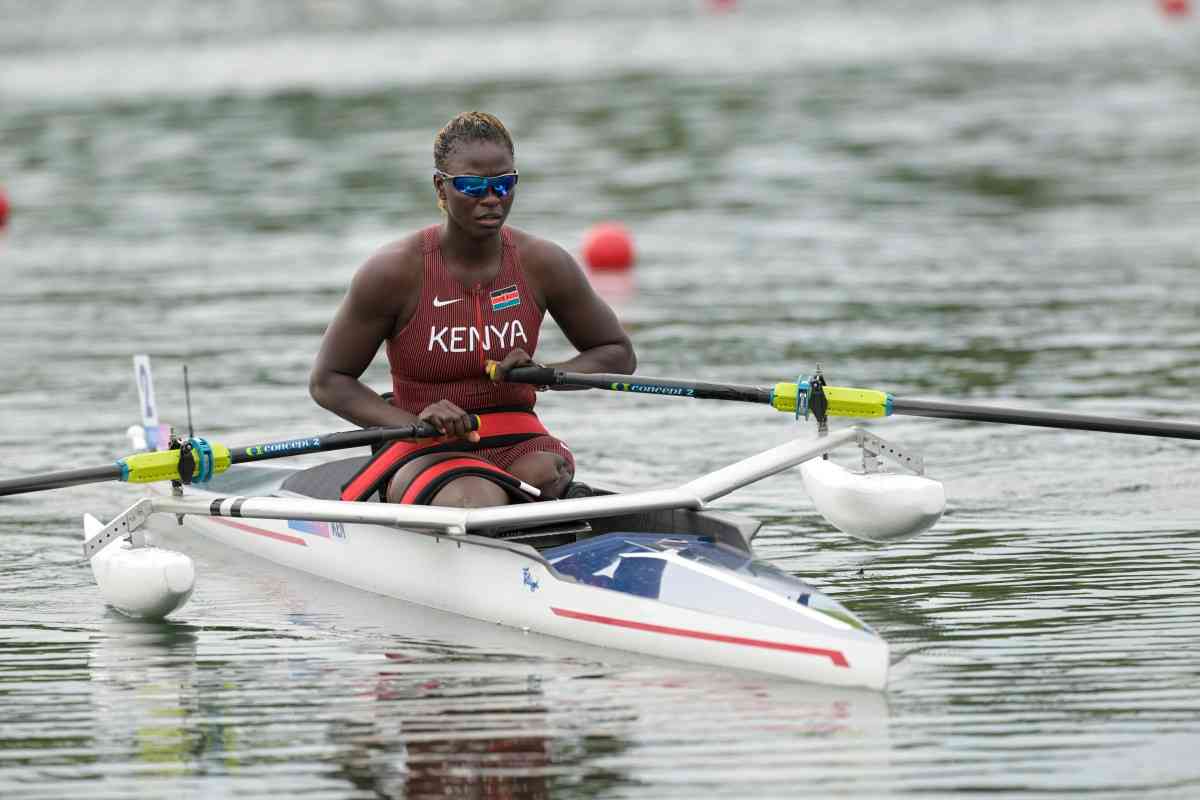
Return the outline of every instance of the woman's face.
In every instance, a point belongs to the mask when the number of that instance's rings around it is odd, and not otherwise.
[[[435,190],[450,219],[470,235],[481,238],[496,234],[505,221],[512,206],[516,189],[515,185],[504,197],[500,197],[494,188],[490,188],[482,197],[472,197],[457,190],[450,179],[441,175],[434,175]],[[448,154],[445,171],[448,175],[469,175],[491,177],[515,172],[514,159],[505,146],[499,143],[483,140],[468,140],[459,143]]]

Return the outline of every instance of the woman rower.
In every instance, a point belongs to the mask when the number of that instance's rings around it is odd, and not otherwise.
[[[444,220],[381,248],[359,268],[324,337],[310,379],[310,394],[319,405],[360,426],[402,426],[423,420],[444,434],[444,440],[394,443],[382,449],[342,488],[342,500],[368,499],[376,493],[390,501],[474,507],[562,497],[574,475],[574,460],[566,444],[549,434],[533,412],[536,394],[532,386],[502,382],[510,368],[532,363],[542,319],[547,311],[579,353],[556,367],[577,372],[632,373],[637,363],[632,344],[609,306],[593,290],[578,263],[559,245],[504,225],[514,200],[518,178],[512,140],[504,125],[490,113],[468,112],[455,116],[435,137],[433,185]],[[390,402],[361,382],[360,377],[384,342],[394,385]],[[482,418],[479,434],[470,429],[473,414]],[[499,362],[491,379],[485,367],[489,361]]]

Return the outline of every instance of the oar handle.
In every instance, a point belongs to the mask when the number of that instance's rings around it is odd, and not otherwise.
[[[506,382],[528,384],[539,386],[547,386],[562,385],[561,379],[566,373],[549,367],[534,365],[515,367],[509,370],[505,379]],[[489,368],[489,373],[494,374],[493,368]]]

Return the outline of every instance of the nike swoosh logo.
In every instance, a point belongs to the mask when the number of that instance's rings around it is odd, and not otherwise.
[[[458,298],[446,300],[441,300],[435,296],[433,300],[433,304],[435,308],[440,308],[460,301],[464,298]]]

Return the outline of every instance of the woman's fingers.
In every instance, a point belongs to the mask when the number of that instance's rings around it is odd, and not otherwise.
[[[504,356],[500,362],[488,362],[487,371],[490,378],[497,382],[503,382],[507,376],[509,370],[515,367],[535,363],[527,352],[520,348],[516,348]]]
[[[447,400],[441,400],[427,407],[419,416],[420,420],[429,424],[439,431],[442,435],[454,438],[464,438],[470,441],[479,441],[478,433],[472,430],[473,416],[460,408],[455,404]]]

